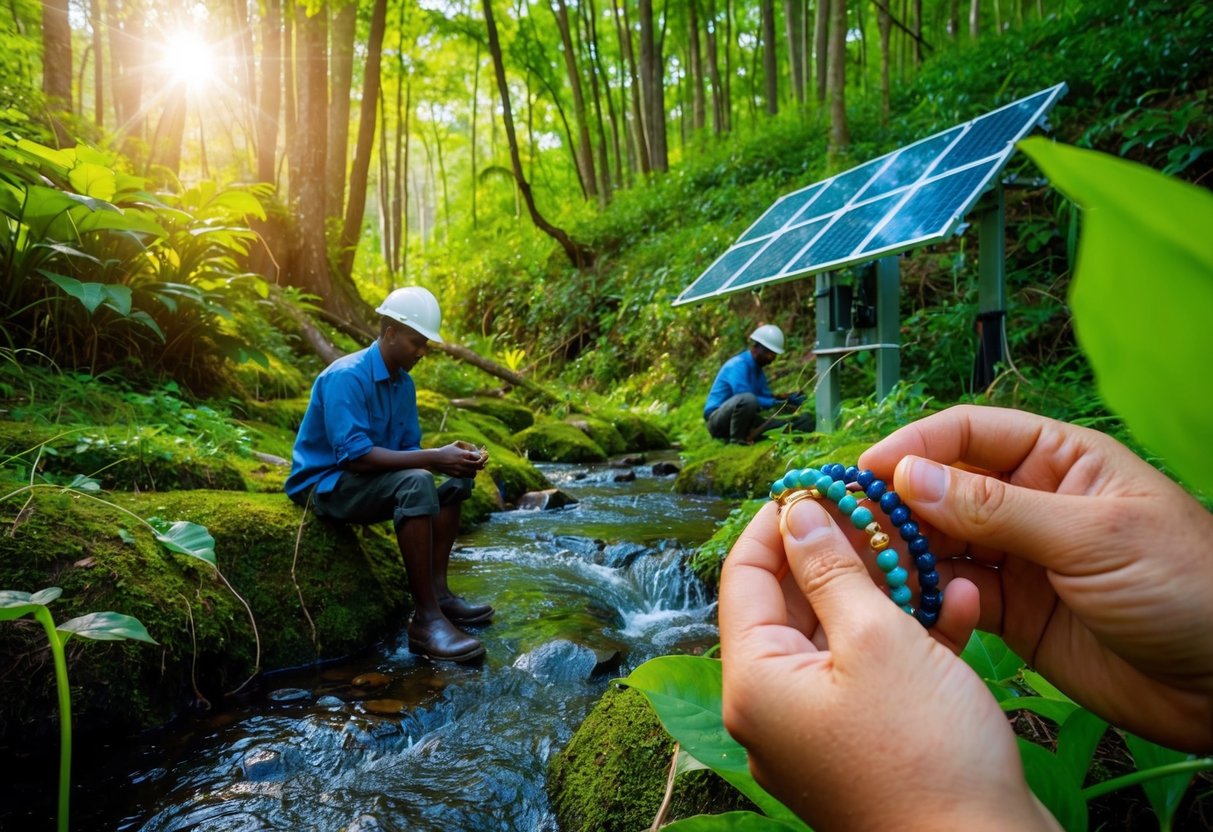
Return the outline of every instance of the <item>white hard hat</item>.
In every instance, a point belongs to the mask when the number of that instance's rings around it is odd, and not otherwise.
[[[425,288],[413,286],[393,290],[376,310],[378,314],[391,318],[413,329],[432,341],[444,342],[439,333],[441,322],[441,313],[439,305],[433,294]]]
[[[764,347],[777,354],[782,354],[784,351],[784,335],[779,327],[773,324],[765,324],[758,327],[750,336],[751,339]]]

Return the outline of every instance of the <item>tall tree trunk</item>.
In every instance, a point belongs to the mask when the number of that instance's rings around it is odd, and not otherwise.
[[[599,86],[598,46],[593,17],[592,0],[587,5],[587,14],[578,15],[584,29],[584,38],[581,42],[584,49],[590,83],[598,141],[598,172],[600,177],[599,192],[602,204],[609,203],[612,195],[611,174],[608,155],[609,152]],[[606,76],[602,75],[602,82],[606,84]],[[607,97],[609,105],[609,86],[607,86]]]
[[[282,37],[281,0],[264,0],[264,10],[262,19],[261,86],[256,114],[257,144],[257,177],[259,181],[277,184],[276,168],[278,125],[282,94]]]
[[[571,35],[568,10],[565,0],[556,0],[556,7],[550,7],[557,23],[563,49],[563,57],[574,106],[574,117],[577,125],[578,137],[576,157],[588,197],[598,197],[598,193],[588,119],[586,111],[579,69]]]
[[[979,29],[981,10],[980,0],[970,0],[969,19],[969,34],[971,39],[976,40],[979,36]]]
[[[724,130],[727,132],[731,130],[734,123],[733,96],[732,96],[734,72],[733,52],[734,38],[733,13],[733,0],[724,0],[725,8],[725,25],[723,42],[725,50],[724,62],[725,66],[722,88],[723,99],[722,108],[724,115]]]
[[[629,88],[633,114],[631,124],[634,150],[641,173],[647,177],[651,170],[647,131],[645,126],[646,118],[641,95],[641,83],[632,42],[631,31],[627,13],[626,0],[611,0],[616,22],[621,51],[627,63],[629,74]]]
[[[353,59],[357,14],[357,0],[348,0],[334,15],[331,34],[331,88],[328,124],[326,172],[326,216],[342,219],[348,151]]]
[[[477,204],[478,180],[477,175],[477,135],[478,101],[481,49],[480,43],[477,39],[475,46],[474,78],[473,83],[471,107],[470,140],[470,152],[471,174],[470,187],[472,224],[474,229],[478,227]],[[528,73],[528,91],[529,89],[529,71]]]
[[[955,41],[958,37],[959,33],[960,7],[960,0],[948,0],[948,20],[947,27],[949,36]]]
[[[339,272],[346,277],[351,275],[355,251],[360,235],[365,209],[367,184],[375,130],[376,109],[379,98],[381,54],[386,22],[386,0],[374,0],[367,49],[367,62],[364,73],[359,119],[359,126],[349,183],[349,198],[339,246],[340,253]]]
[[[712,90],[712,115],[713,133],[719,137],[726,128],[724,106],[725,97],[720,74],[717,34],[717,24],[715,0],[707,0],[707,19],[705,23],[705,28],[708,72]]]
[[[438,172],[442,188],[443,210],[443,243],[449,242],[450,220],[450,209],[448,183],[444,160],[443,149],[444,142],[439,132],[439,120],[434,108],[434,103],[432,98],[429,103],[430,115],[430,120],[434,134],[435,152],[437,158]]]
[[[246,139],[245,149],[250,151],[246,160],[256,165],[256,130],[258,98],[256,67],[256,56],[254,52],[251,26],[248,14],[248,0],[231,0],[234,30],[231,39],[235,44],[237,52],[237,69],[241,86],[240,95],[245,105],[241,120]]]
[[[766,110],[768,114],[773,115],[778,114],[778,66],[776,48],[776,36],[774,0],[761,0],[761,31],[765,88]]]
[[[574,267],[581,268],[593,265],[593,251],[571,239],[566,232],[548,222],[538,211],[530,185],[523,175],[521,158],[515,133],[505,68],[493,13],[491,0],[482,0],[490,53],[493,61],[498,89],[502,104],[502,120],[507,138],[515,181],[522,195],[533,223],[542,231],[554,239],[563,249]]]
[[[913,65],[916,69],[922,64],[922,41],[923,7],[922,0],[912,0],[913,17],[911,46]]]
[[[664,60],[662,54],[662,41],[654,36],[652,0],[639,0],[640,32],[640,69],[642,98],[646,117],[645,122],[651,166],[656,172],[664,172],[668,170],[667,134],[664,98]]]
[[[396,202],[399,198],[398,182],[394,194],[392,188],[392,173],[389,164],[390,147],[388,141],[386,97],[382,86],[379,92],[378,106],[380,123],[378,150],[378,161],[377,192],[379,205],[380,243],[380,250],[389,275],[388,290],[392,289],[399,266],[397,259],[397,250],[394,243],[398,230],[396,222],[397,210]],[[395,174],[400,175],[398,166]],[[399,112],[396,123],[399,124]]]
[[[100,0],[90,0],[90,18],[92,30],[92,43],[94,55],[94,122],[100,131],[104,129],[104,72],[102,28],[103,22]]]
[[[845,95],[846,69],[846,39],[847,27],[846,0],[830,0],[830,12],[829,65],[828,70],[830,114],[829,155],[835,160],[850,144],[849,131],[847,121]]]
[[[877,0],[877,18],[880,42],[880,76],[881,120],[883,125],[888,123],[890,112],[890,42],[892,26],[892,20],[887,6]]]
[[[294,0],[284,0],[283,74],[284,80],[284,117],[285,155],[288,171],[287,177],[290,197],[294,198],[298,184],[300,167],[299,163],[300,147],[298,77],[295,43],[298,31],[297,20],[305,12],[299,8]]]
[[[701,130],[706,126],[706,108],[703,61],[700,46],[699,0],[687,0],[689,49],[688,53],[690,76],[692,88],[692,129]]]
[[[803,29],[804,22],[803,15],[803,0],[784,0],[785,31],[788,47],[788,56],[792,86],[795,99],[798,104],[804,104],[804,67],[803,44],[804,40]]]
[[[111,80],[118,134],[122,137],[124,153],[133,160],[146,161],[141,146],[145,131],[145,119],[142,109],[144,10],[136,0],[117,0],[110,5],[108,14],[110,39]]]
[[[410,209],[409,196],[409,172],[411,141],[410,137],[412,108],[411,95],[411,77],[407,77],[405,85],[405,99],[403,107],[403,122],[399,111],[397,120],[398,124],[396,187],[399,194],[399,208],[394,220],[398,227],[397,238],[400,244],[399,256],[401,273],[407,277],[408,266],[409,213]],[[400,145],[403,145],[403,154],[399,153]]]
[[[609,191],[610,186],[621,187],[623,179],[623,166],[617,117],[609,83],[609,76],[602,61],[600,43],[597,31],[598,14],[594,0],[585,0],[589,13],[583,17],[587,32],[587,40],[591,45],[592,73],[602,80],[611,132],[611,146],[615,163],[613,175],[608,177],[605,173],[608,169],[605,147],[607,140],[600,129],[601,143],[604,149],[601,154],[601,166],[604,170],[605,190]],[[601,127],[602,120],[597,87],[595,86],[594,93]],[[531,109],[528,100],[528,121]],[[622,73],[619,77],[622,87],[623,79]]]
[[[72,111],[72,63],[71,30],[68,18],[68,0],[42,0],[43,89],[49,109],[48,116],[60,147],[67,146],[72,140],[70,134],[55,113]]]
[[[296,64],[298,71],[298,147],[299,179],[291,186],[291,200],[297,223],[296,255],[294,259],[294,277],[301,286],[323,298],[326,305],[341,305],[341,298],[329,297],[329,275],[325,242],[325,175],[327,135],[326,124],[328,118],[327,11],[324,5],[309,16],[304,5],[296,2],[298,48]]]
[[[830,7],[833,0],[816,0],[816,6],[814,28],[814,46],[816,73],[816,97],[819,105],[824,105],[826,101],[828,81],[828,56]]]

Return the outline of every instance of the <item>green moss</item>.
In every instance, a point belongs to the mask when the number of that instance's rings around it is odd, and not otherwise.
[[[299,397],[275,399],[263,401],[244,401],[240,406],[250,420],[263,422],[285,430],[296,431],[301,423],[309,401],[307,396]]]
[[[56,492],[40,491],[13,536],[0,535],[0,588],[33,591],[48,586],[62,586],[64,595],[51,606],[58,622],[90,611],[113,610],[138,617],[160,645],[71,643],[69,653],[76,721],[83,730],[132,730],[162,723],[193,697],[189,668],[196,658],[198,686],[213,701],[242,682],[253,669],[254,639],[246,611],[203,561],[170,553],[155,543],[147,529],[113,507]],[[407,597],[405,578],[393,538],[382,529],[331,525],[308,515],[296,554],[295,543],[302,512],[283,496],[195,491],[169,494],[117,495],[112,500],[139,515],[198,522],[212,532],[219,568],[252,607],[261,639],[263,669],[296,665],[358,650],[399,626]],[[19,733],[24,737],[48,735],[54,730],[54,683],[40,629],[7,623],[0,627],[0,653],[16,658],[13,671],[0,678],[0,741]],[[300,594],[317,628],[315,640],[300,603]],[[124,528],[135,540],[127,544],[119,534]]]
[[[0,457],[21,456],[29,466],[37,458],[42,472],[70,479],[79,474],[94,477],[108,490],[158,491],[208,489],[243,491],[246,487],[243,477],[224,449],[207,449],[189,438],[160,434],[156,428],[120,425],[105,426],[49,425],[0,421]]]
[[[562,832],[631,832],[649,828],[662,802],[674,743],[658,720],[642,693],[633,689],[611,687],[573,735],[567,747],[553,759],[549,769],[548,790],[554,812]],[[712,772],[699,771],[677,777],[668,820],[753,806],[747,800]]]
[[[775,444],[764,442],[750,446],[730,445],[715,443],[703,448],[687,462],[674,481],[675,492],[738,497],[747,497],[768,492],[770,483],[784,472],[784,462],[777,456]]]
[[[508,399],[485,396],[478,396],[469,398],[457,400],[456,404],[460,409],[490,416],[507,426],[511,432],[518,432],[531,426],[535,420],[532,410],[526,406]]]
[[[565,422],[579,430],[587,436],[609,456],[622,453],[628,449],[628,445],[623,436],[611,422],[593,416],[578,414],[565,419]]]
[[[600,414],[604,418],[610,421],[623,437],[627,451],[653,450],[669,448],[671,444],[668,434],[653,420],[630,411],[607,411]]]
[[[601,462],[606,460],[607,456],[603,449],[578,429],[568,424],[545,418],[541,418],[534,426],[516,434],[514,438],[517,445],[533,460],[561,462]]]

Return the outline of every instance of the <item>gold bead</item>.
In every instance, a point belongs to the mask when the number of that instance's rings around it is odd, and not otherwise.
[[[890,541],[889,535],[883,532],[876,532],[871,538],[869,542],[871,549],[875,551],[881,551],[889,545]]]
[[[865,526],[865,532],[870,535],[874,535],[883,531],[878,521],[874,521]]]

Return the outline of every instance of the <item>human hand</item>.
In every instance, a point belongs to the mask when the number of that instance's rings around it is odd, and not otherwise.
[[[889,482],[927,528],[943,585],[960,577],[974,582],[980,594],[979,628],[1001,635],[1022,658],[1082,705],[1112,723],[1164,745],[1202,753],[1213,749],[1213,618],[1208,599],[1213,587],[1213,517],[1183,489],[1107,435],[1019,411],[962,406],[934,415],[899,430],[861,455],[860,465]],[[949,587],[943,609],[954,600]]]
[[[1010,725],[978,676],[954,654],[966,643],[977,617],[977,588],[963,579],[953,582],[935,628],[929,632],[895,605],[872,579],[877,567],[865,567],[853,544],[816,500],[802,500],[787,508],[787,533],[781,536],[775,504],[765,505],[738,540],[725,563],[720,588],[720,629],[723,666],[723,717],[728,731],[749,750],[750,768],[757,781],[818,830],[898,828],[1052,829],[1057,826],[1028,790]]]
[[[438,472],[455,477],[474,477],[477,471],[482,469],[487,460],[487,453],[464,441],[459,440],[434,450],[435,460],[431,467]]]
[[[788,394],[787,401],[793,408],[798,408],[805,403],[807,397],[803,392],[798,391]]]

